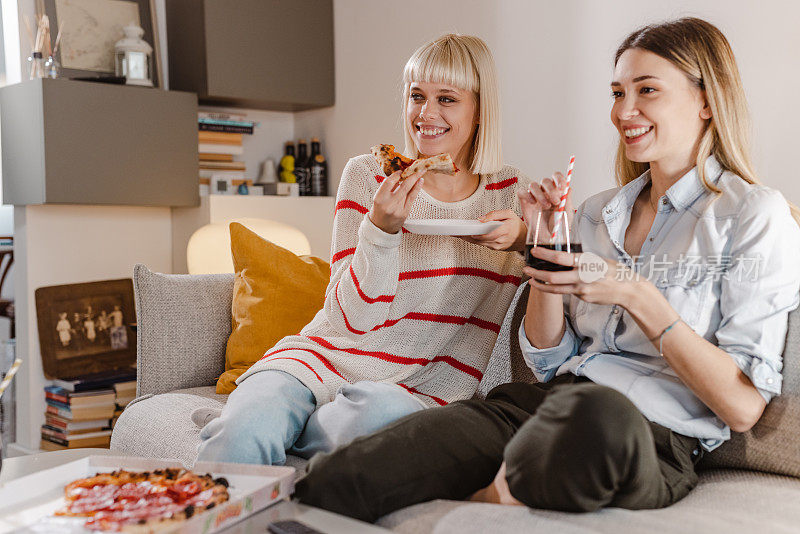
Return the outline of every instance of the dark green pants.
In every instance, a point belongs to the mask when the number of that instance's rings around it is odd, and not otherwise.
[[[508,485],[514,497],[529,507],[585,513],[609,506],[636,509],[665,507],[683,498],[698,483],[694,468],[703,451],[698,441],[646,420],[626,397],[612,389],[572,375],[564,375],[546,384],[505,384],[492,390],[485,401],[471,400],[417,412],[329,454],[317,454],[308,465],[306,475],[297,483],[296,494],[302,502],[370,522],[398,509],[434,499],[464,499],[492,482],[502,462],[506,461]]]

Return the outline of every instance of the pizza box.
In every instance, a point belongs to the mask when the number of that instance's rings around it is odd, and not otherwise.
[[[0,533],[10,532],[31,534],[36,533],[82,534],[98,532],[84,529],[85,518],[57,517],[52,514],[64,505],[64,487],[74,480],[120,469],[135,471],[147,471],[164,468],[185,468],[178,460],[161,460],[133,457],[91,456],[20,478],[0,486]],[[294,468],[245,464],[197,462],[191,470],[198,474],[211,473],[214,477],[225,477],[229,483],[229,501],[210,510],[199,513],[184,521],[170,525],[168,529],[156,531],[186,534],[208,534],[218,532],[292,494],[294,489]]]

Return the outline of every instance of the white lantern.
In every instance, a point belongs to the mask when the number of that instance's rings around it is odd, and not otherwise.
[[[136,24],[132,23],[122,29],[126,36],[115,44],[115,68],[117,76],[125,76],[127,84],[153,87],[152,74],[152,47],[145,41],[141,39],[144,33],[143,29]]]

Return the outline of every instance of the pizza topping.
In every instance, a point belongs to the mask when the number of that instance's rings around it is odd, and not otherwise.
[[[385,175],[388,176],[394,172],[408,168],[415,160],[407,157],[397,151],[393,145],[387,144],[382,144],[371,147],[371,152],[381,167]]]
[[[120,531],[125,525],[155,523],[167,520],[182,520],[190,517],[198,511],[206,510],[228,500],[228,482],[223,478],[213,479],[208,475],[200,476],[185,470],[169,469],[151,472],[137,473],[121,471],[78,480],[65,487],[66,508],[56,512],[56,515],[88,517],[85,527],[91,530]]]

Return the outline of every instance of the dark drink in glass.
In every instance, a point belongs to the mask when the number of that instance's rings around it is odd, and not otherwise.
[[[525,261],[527,265],[537,270],[548,271],[568,271],[575,268],[572,266],[566,266],[557,264],[531,256],[531,249],[538,247],[556,251],[561,251],[573,253],[578,253],[582,252],[582,245],[578,243],[571,243],[568,250],[566,244],[558,243],[560,244],[526,244]]]

